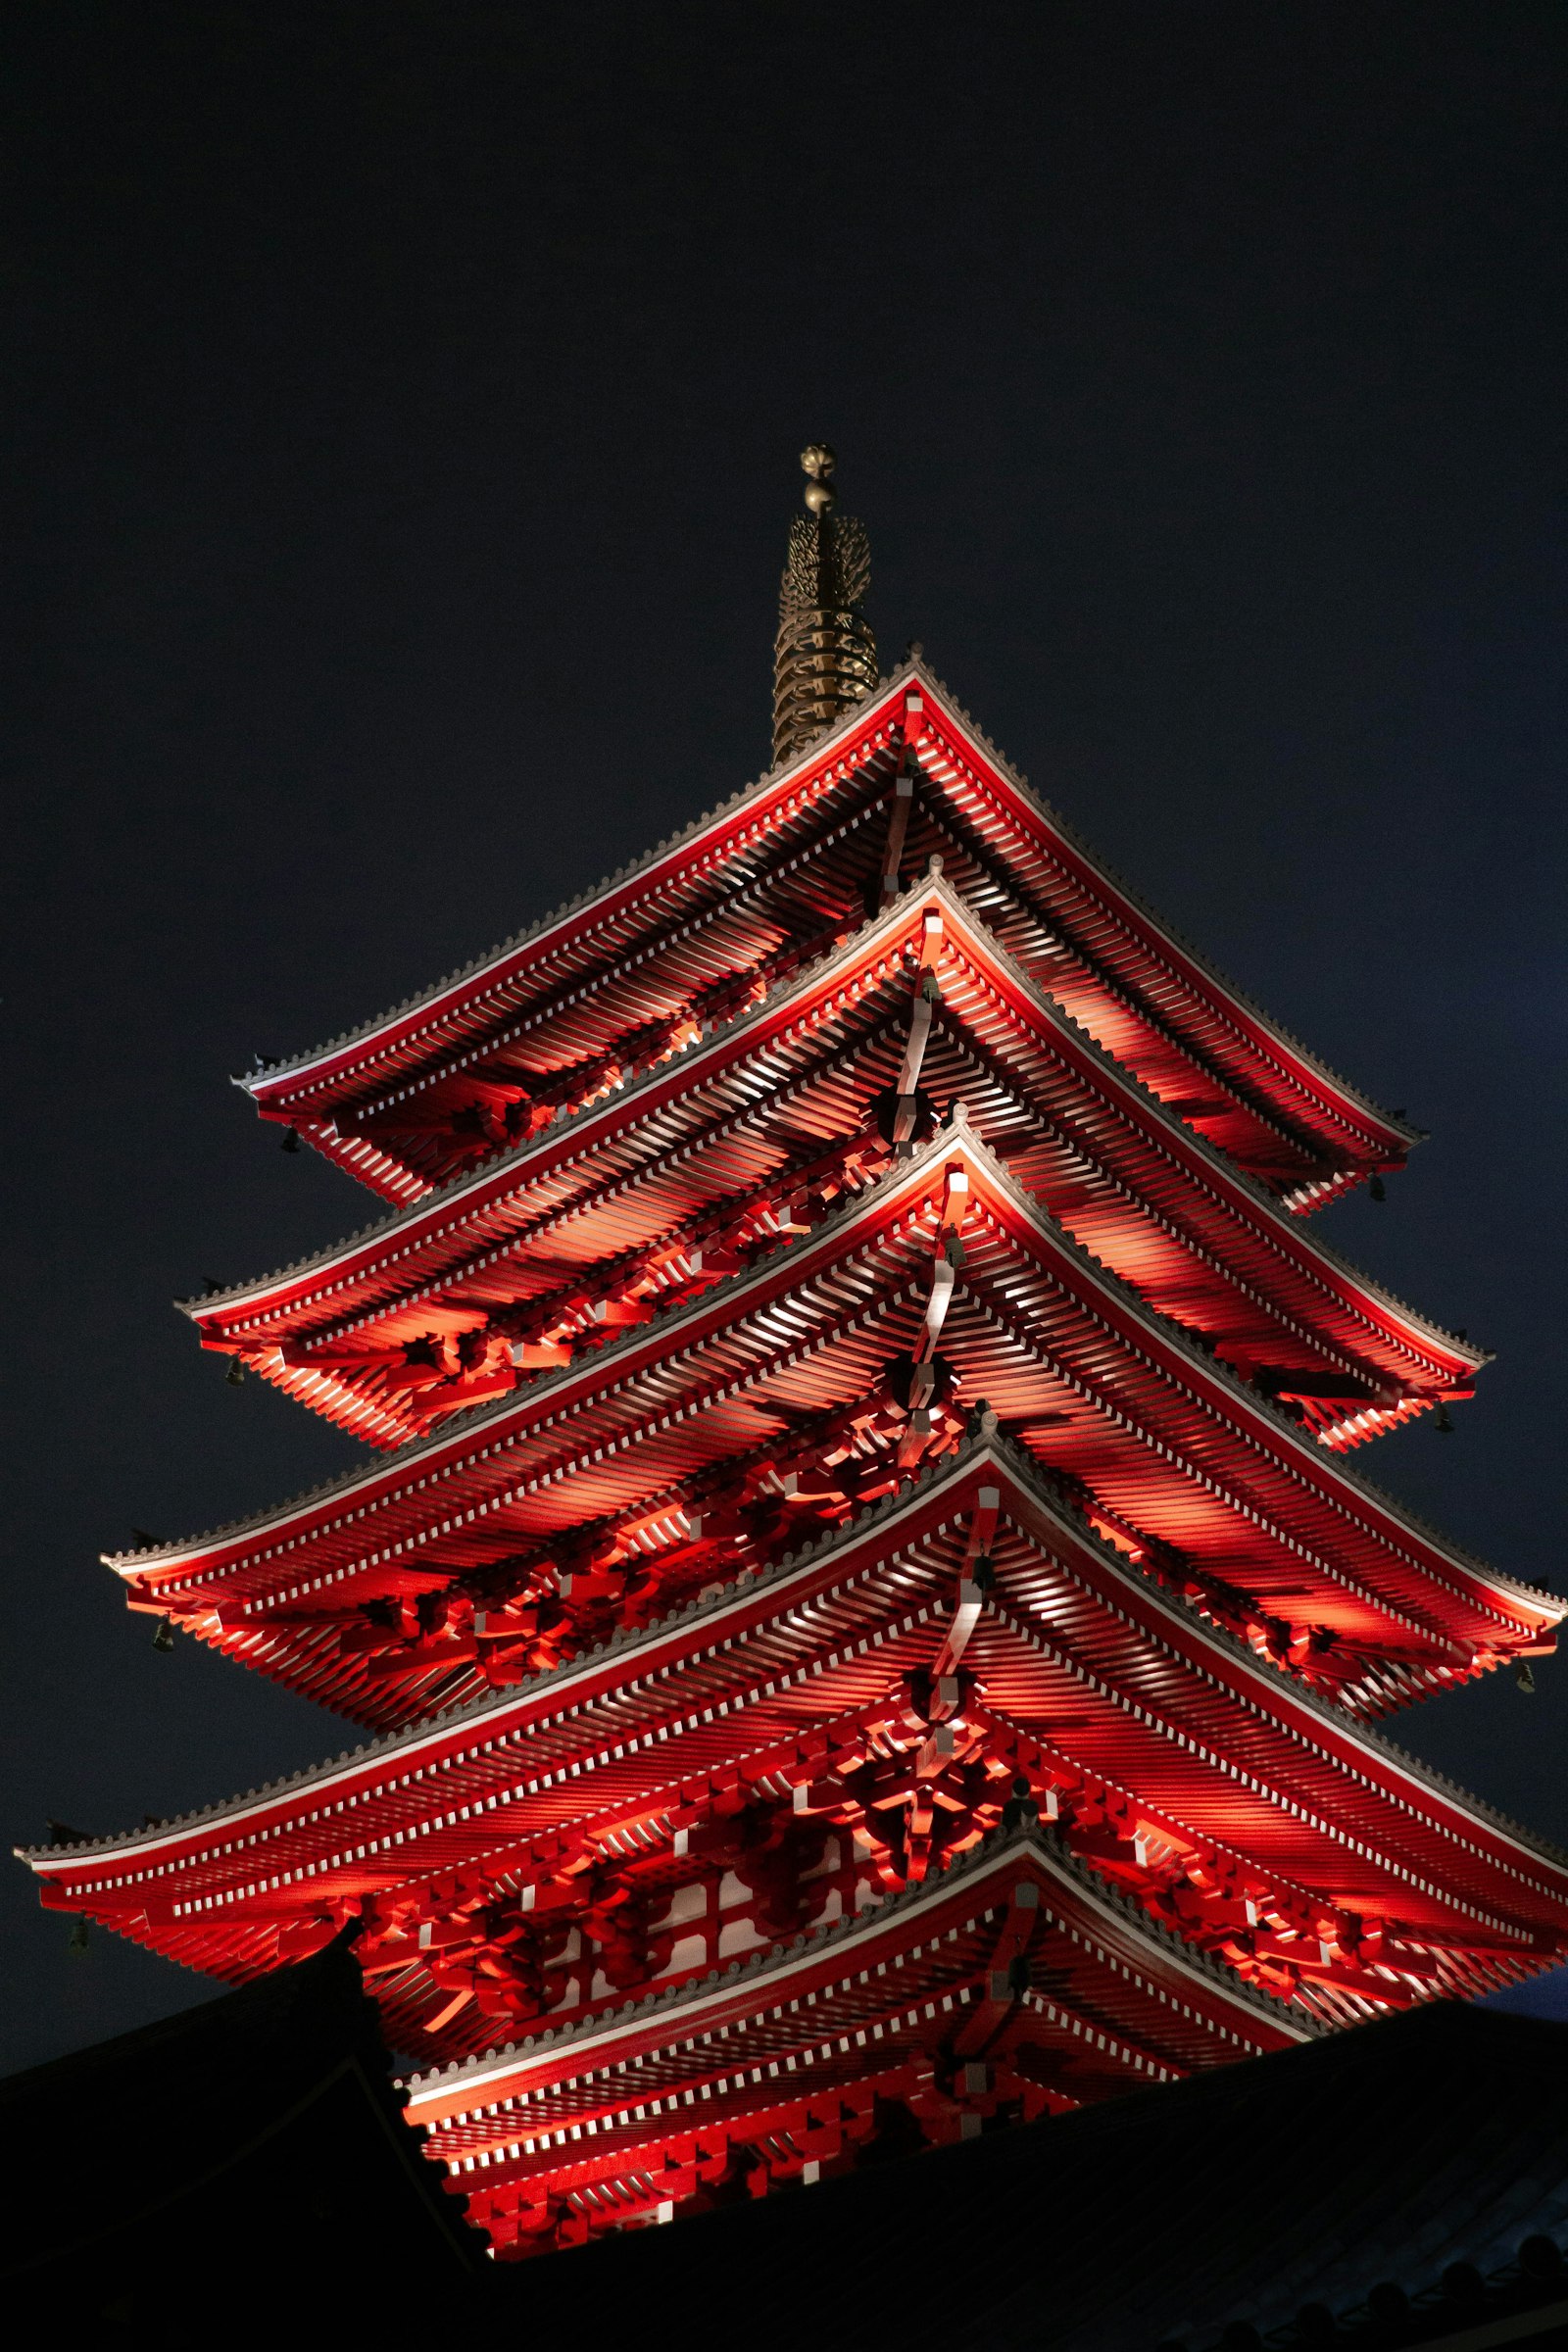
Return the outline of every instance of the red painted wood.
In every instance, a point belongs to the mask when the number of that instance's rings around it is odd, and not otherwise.
[[[579,1066],[650,1023],[681,1016],[704,988],[719,988],[823,919],[857,922],[879,875],[885,824],[874,819],[890,797],[911,690],[922,699],[918,752],[925,808],[908,828],[905,868],[917,872],[932,848],[942,851],[962,893],[1002,914],[1002,932],[1014,953],[1103,1045],[1247,1164],[1323,1196],[1374,1167],[1399,1165],[1415,1134],[1357,1096],[1160,925],[1008,770],[942,686],[917,664],[899,675],[799,760],[756,785],[644,862],[454,979],[339,1043],[242,1081],[265,1115],[286,1121],[386,1198],[413,1201],[486,1146],[479,1127],[432,1144],[427,1126],[390,1124],[399,1103],[481,1109],[473,1066],[511,1086],[536,1067]]]
[[[27,1856],[44,1901],[230,1983],[301,1958],[348,1927],[395,2045],[428,2054],[409,2106],[505,2259],[843,2169],[903,2139],[942,2144],[1414,2003],[1517,1982],[1568,1950],[1568,1859],[1428,1772],[1371,1727],[1393,1708],[1551,1647],[1565,1604],[1460,1553],[1341,1458],[1400,1420],[1467,1396],[1483,1358],[1315,1242],[1298,1212],[1402,1157],[1414,1135],[1358,1097],[1167,932],[1010,772],[936,680],[911,665],[798,760],[533,933],[346,1041],[245,1081],[255,1100],[395,1204],[352,1241],[188,1308],[202,1339],[381,1449],[342,1481],[213,1533],[113,1558],[129,1601],[377,1734],[334,1762],[172,1824]]]

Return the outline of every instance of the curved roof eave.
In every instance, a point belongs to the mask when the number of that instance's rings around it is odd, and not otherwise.
[[[1339,1482],[1435,1553],[1458,1574],[1556,1624],[1568,1611],[1568,1600],[1518,1580],[1455,1545],[1386,1491],[1303,1435],[1298,1425],[1201,1348],[1180,1326],[1150,1308],[1140,1295],[1051,1219],[965,1122],[940,1129],[923,1148],[855,1198],[797,1247],[810,1252],[900,1189],[922,1181],[933,1164],[958,1149],[969,1151],[986,1179],[1020,1214],[1078,1263],[1147,1333],[1184,1355],[1200,1379],[1220,1386],[1245,1417],[1259,1422],[1320,1476]],[[272,1507],[174,1543],[130,1552],[102,1554],[102,1563],[125,1578],[194,1560],[204,1551],[248,1533],[258,1537],[282,1528],[299,1512],[409,1469],[503,1421],[522,1400],[544,1397],[567,1387],[586,1369],[581,1363],[540,1375],[527,1388],[455,1415],[437,1430]],[[696,1301],[667,1310],[607,1342],[592,1359],[597,1369],[674,1332],[684,1317],[703,1318],[721,1300],[738,1299],[750,1286],[766,1281],[781,1252],[772,1252],[752,1269],[723,1279]]]
[[[1491,1358],[1488,1352],[1424,1315],[1285,1211],[1268,1188],[1170,1109],[1153,1091],[1048,995],[994,935],[974,908],[941,876],[926,875],[911,883],[894,904],[867,925],[774,986],[731,1027],[730,1039],[739,1038],[839,964],[849,965],[867,955],[881,930],[897,930],[925,900],[935,898],[957,925],[968,929],[1043,1017],[1102,1065],[1111,1081],[1137,1100],[1143,1112],[1181,1145],[1205,1159],[1216,1176],[1237,1188],[1299,1245],[1350,1281],[1424,1343],[1442,1348],[1478,1370]],[[696,1063],[714,1051],[714,1039],[695,1041],[616,1093],[611,1102],[583,1105],[532,1137],[318,1250],[260,1277],[173,1303],[197,1323],[221,1308],[258,1302],[315,1271],[324,1276],[378,1244],[389,1247],[431,1220],[450,1217],[470,1194],[485,1192],[509,1169],[524,1172],[530,1160],[545,1159],[579,1133],[625,1112],[641,1096],[662,1086],[682,1063]]]
[[[683,857],[748,805],[785,789],[885,714],[888,707],[913,681],[929,692],[972,751],[1120,905],[1138,927],[1151,931],[1187,972],[1186,984],[1217,993],[1239,1017],[1254,1051],[1261,1038],[1308,1072],[1316,1085],[1405,1148],[1423,1140],[1423,1131],[1390,1112],[1332,1067],[1251,999],[1198,948],[1168,924],[1014,768],[920,655],[912,655],[881,680],[874,695],[853,706],[803,753],[770,770],[644,854],[443,980],[320,1046],[233,1080],[259,1103],[269,1093],[289,1091],[307,1076],[356,1053],[363,1059],[377,1041],[419,1017],[427,1022],[457,1008],[524,956],[542,953],[550,939],[652,877],[661,863]]]
[[[202,1825],[227,1821],[279,1804],[292,1791],[319,1791],[392,1758],[449,1740],[456,1729],[471,1723],[478,1734],[496,1717],[545,1698],[556,1707],[574,1682],[590,1680],[613,1656],[619,1671],[686,1626],[715,1630],[726,1616],[751,1609],[760,1594],[805,1578],[823,1562],[887,1530],[889,1523],[919,1510],[933,1495],[992,1464],[1070,1540],[1086,1547],[1155,1611],[1237,1668],[1275,1704],[1285,1701],[1318,1720],[1339,1739],[1508,1839],[1520,1852],[1568,1873],[1568,1851],[1513,1820],[1366,1723],[1353,1720],[1281,1668],[1266,1664],[1241,1640],[1134,1569],[1119,1550],[1065,1509],[1027,1452],[999,1431],[989,1429],[893,1494],[861,1509],[855,1518],[723,1591],[690,1600],[643,1627],[619,1630],[590,1649],[507,1690],[484,1694],[419,1724],[378,1735],[334,1758],[162,1824],[67,1846],[13,1849],[40,1875],[90,1855],[155,1850],[177,1842]]]
[[[348,1054],[371,1046],[374,1040],[418,1015],[433,1018],[455,1007],[522,956],[540,954],[555,931],[564,931],[592,909],[609,906],[615,894],[651,877],[661,863],[694,849],[749,804],[808,772],[879,714],[917,670],[914,662],[906,661],[880,682],[875,695],[851,706],[837,722],[803,752],[773,767],[646,852],[554,908],[460,969],[383,1012],[320,1045],[253,1072],[236,1074],[232,1082],[256,1099],[284,1079],[297,1083],[304,1075]]]

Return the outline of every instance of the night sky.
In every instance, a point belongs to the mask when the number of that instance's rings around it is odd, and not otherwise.
[[[1356,1456],[1357,1466],[1511,1573],[1562,1586],[1564,982],[1564,12],[1556,4],[853,6],[731,5],[44,4],[9,11],[0,43],[5,523],[7,1253],[6,1831],[31,1842],[49,1815],[103,1833],[241,1789],[351,1744],[359,1734],[183,1640],[159,1656],[97,1553],[224,1521],[352,1465],[360,1449],[256,1381],[231,1390],[171,1299],[278,1265],[378,1215],[373,1198],[255,1120],[227,1074],[325,1039],[464,962],[756,775],[766,763],[775,591],[807,439],[836,443],[844,509],[866,521],[884,662],[913,639],[1006,754],[1172,921],[1336,1067],[1432,1131],[1380,1208],[1359,1195],[1321,1226],[1388,1286],[1498,1351],[1448,1439],[1424,1422]],[[8,1865],[3,2066],[16,2067],[168,2012],[212,1988],[97,1932],[83,1960]],[[1499,1677],[1396,1719],[1392,1735],[1491,1800],[1568,1842],[1568,1667],[1544,1662],[1533,1699]]]

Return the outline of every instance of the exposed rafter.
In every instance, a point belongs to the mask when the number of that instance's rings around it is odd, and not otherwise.
[[[376,1736],[333,1762],[179,1820],[25,1852],[45,1903],[225,1981],[250,1980],[349,1934],[395,2046],[429,2053],[409,2104],[498,2254],[509,2260],[1154,2082],[1428,1999],[1511,1984],[1568,1954],[1568,1860],[1380,1738],[1373,1717],[1553,1647],[1566,1604],[1462,1553],[1350,1467],[1351,1447],[1469,1394],[1485,1352],[1406,1307],[1312,1238],[1298,1212],[1400,1161],[1415,1133],[1339,1080],[1181,944],[1031,795],[918,661],[879,685],[863,614],[864,536],[833,514],[829,453],[817,448],[784,591],[774,772],[534,932],[348,1039],[246,1080],[254,1101],[395,1204],[379,1223],[281,1273],[188,1302],[201,1339],[379,1448],[341,1480],[213,1533],[112,1557],[130,1606],[359,1721]]]

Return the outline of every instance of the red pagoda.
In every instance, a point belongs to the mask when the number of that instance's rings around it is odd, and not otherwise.
[[[201,1339],[375,1449],[338,1482],[210,1534],[111,1558],[129,1603],[350,1718],[368,1739],[318,1768],[159,1827],[26,1853],[44,1901],[235,1984],[353,1934],[393,2046],[424,2057],[407,2106],[498,2255],[514,2258],[1161,2082],[1428,1999],[1514,1983],[1568,1953],[1568,1860],[1391,1744],[1377,1719],[1440,1689],[1550,1651],[1565,1604],[1463,1554],[1365,1479],[1349,1457],[1383,1430],[1469,1396],[1484,1353],[1392,1297],[1311,1235],[1308,1211],[1401,1165],[1416,1133],[1329,1070],[1170,933],[1017,778],[917,656],[878,678],[860,526],[835,513],[831,452],[812,448],[783,586],[771,772],[537,927],[354,1034],[242,1080],[258,1108],[378,1195],[380,1221],[285,1270],[187,1304]]]

